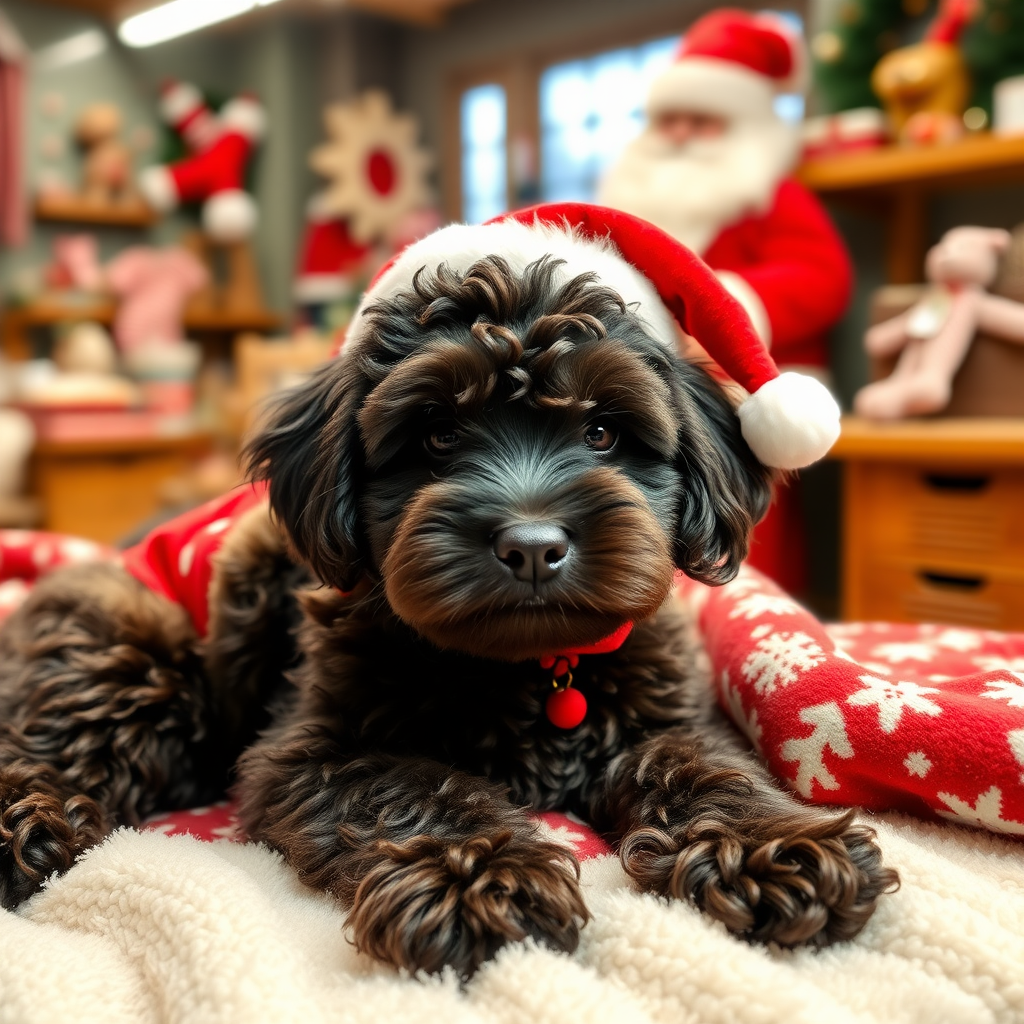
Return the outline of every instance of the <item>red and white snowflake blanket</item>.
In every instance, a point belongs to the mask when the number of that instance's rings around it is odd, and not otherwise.
[[[753,744],[775,775],[808,801],[944,818],[1010,835],[1024,835],[1024,635],[945,626],[874,623],[823,624],[759,573],[745,567],[735,582],[711,589],[681,578],[679,592],[699,609],[699,622],[721,706]],[[0,620],[23,599],[32,580],[60,564],[117,557],[114,552],[84,540],[25,531],[0,531]],[[229,811],[219,811],[206,830],[197,815],[174,816],[158,828],[224,836]]]

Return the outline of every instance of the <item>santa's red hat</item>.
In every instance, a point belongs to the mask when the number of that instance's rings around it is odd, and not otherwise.
[[[839,435],[839,407],[822,383],[803,374],[779,371],[739,302],[723,287],[708,266],[691,250],[648,222],[618,210],[582,203],[551,203],[518,211],[479,225],[451,225],[407,247],[374,277],[355,314],[342,354],[356,350],[364,343],[367,326],[366,310],[376,302],[410,291],[416,272],[445,265],[460,274],[484,256],[501,255],[516,273],[547,254],[563,261],[556,280],[565,281],[582,273],[592,273],[636,309],[653,338],[674,351],[678,343],[677,324],[696,340],[733,380],[750,393],[737,408],[744,438],[762,464],[781,469],[799,469],[823,457]]]
[[[769,13],[754,14],[739,9],[719,9],[696,21],[683,37],[673,64],[655,79],[648,94],[647,109],[649,115],[681,109],[733,118],[740,117],[754,119],[774,116],[773,103],[777,95],[804,91],[806,83],[807,64],[805,47],[801,35],[779,16]]]

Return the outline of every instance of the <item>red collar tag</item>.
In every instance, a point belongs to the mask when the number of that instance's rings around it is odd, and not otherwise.
[[[633,622],[626,622],[611,634],[591,645],[565,649],[553,654],[544,655],[539,660],[542,668],[553,669],[552,682],[554,689],[545,703],[545,712],[549,720],[558,728],[571,729],[579,725],[586,716],[587,708],[586,698],[580,691],[572,688],[572,670],[578,666],[580,654],[598,654],[609,653],[619,649],[633,630]],[[563,684],[558,681],[567,676]]]

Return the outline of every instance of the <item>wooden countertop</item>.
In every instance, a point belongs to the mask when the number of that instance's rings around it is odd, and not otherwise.
[[[954,462],[968,460],[973,463],[986,462],[993,464],[1024,464],[1024,418],[922,418],[888,422],[879,422],[847,415],[842,421],[841,435],[829,454],[830,458],[845,460],[901,461],[927,459]]]

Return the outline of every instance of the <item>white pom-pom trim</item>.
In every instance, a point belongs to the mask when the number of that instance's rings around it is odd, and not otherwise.
[[[202,94],[194,85],[186,82],[177,82],[172,84],[166,89],[161,97],[159,105],[160,113],[163,120],[170,125],[176,125],[198,109],[205,105]]]
[[[218,192],[208,198],[203,206],[201,216],[203,227],[210,238],[221,243],[228,244],[241,241],[249,237],[254,230],[258,219],[256,205],[252,197],[245,191],[238,189],[231,189]]]
[[[176,208],[179,204],[179,196],[175,182],[167,167],[162,165],[156,165],[143,170],[139,176],[138,183],[139,188],[146,202],[156,211],[160,213],[166,213]]]
[[[219,112],[219,120],[224,129],[238,132],[251,141],[260,141],[266,133],[266,116],[262,105],[251,97],[237,97],[226,103]]]
[[[793,372],[786,372],[766,383],[740,405],[737,411],[743,436],[757,458],[766,466],[782,469],[800,469],[824,457],[838,437],[840,432],[840,410],[836,401],[824,385],[812,377]]]

